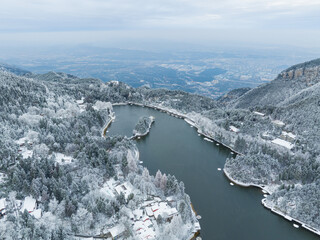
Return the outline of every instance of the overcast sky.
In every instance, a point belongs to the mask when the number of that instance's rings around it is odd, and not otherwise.
[[[51,44],[78,43],[116,44],[144,42],[169,41],[182,42],[190,44],[202,44],[208,46],[219,43],[236,43],[266,45],[289,45],[314,48],[320,48],[320,0],[134,0],[0,0],[0,40],[2,45],[27,44],[42,44],[46,42]]]

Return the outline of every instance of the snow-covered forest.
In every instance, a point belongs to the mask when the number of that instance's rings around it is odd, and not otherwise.
[[[150,176],[148,170],[139,165],[139,154],[133,140],[120,136],[103,138],[100,132],[113,115],[112,105],[108,102],[98,100],[91,97],[99,92],[113,102],[125,99],[124,93],[129,88],[124,86],[123,93],[116,90],[98,80],[90,79],[79,79],[70,75],[51,73],[43,75],[29,75],[20,77],[5,71],[0,71],[0,118],[0,129],[2,137],[0,141],[0,167],[1,173],[0,184],[0,239],[74,239],[78,236],[96,236],[115,237],[111,234],[118,234],[127,239],[143,239],[145,232],[159,239],[165,239],[168,233],[174,239],[188,238],[195,230],[196,218],[191,209],[189,196],[184,192],[184,186],[174,176],[163,174],[159,171],[156,176]],[[140,211],[145,212],[152,200],[162,208],[162,213],[157,215],[143,231],[138,233],[132,227],[132,222],[139,224],[144,216]]]
[[[139,165],[134,153],[136,148],[132,141],[122,137],[101,139],[101,130],[112,116],[112,107],[109,103],[133,103],[156,107],[183,116],[193,122],[200,132],[216,140],[240,153],[234,158],[227,159],[225,169],[234,180],[247,184],[264,185],[271,194],[266,200],[268,205],[315,228],[320,230],[320,204],[319,200],[320,178],[320,114],[319,110],[320,80],[319,60],[291,68],[281,73],[276,80],[252,90],[240,91],[230,98],[226,97],[216,100],[180,91],[171,91],[163,89],[150,89],[146,87],[135,89],[123,83],[115,81],[104,83],[95,79],[81,79],[67,74],[51,72],[43,75],[26,73],[24,77],[18,77],[8,72],[1,72],[0,102],[2,107],[0,111],[1,121],[0,130],[3,136],[0,140],[2,184],[1,198],[6,198],[6,218],[5,225],[1,224],[3,236],[46,239],[71,238],[76,234],[88,233],[95,234],[103,228],[103,219],[107,218],[114,223],[126,214],[122,207],[132,208],[142,201],[141,196],[157,195],[162,199],[173,196],[176,205],[170,205],[179,210],[179,217],[174,220],[174,224],[159,224],[158,233],[175,234],[178,239],[187,234],[195,220],[189,208],[189,198],[185,195],[183,185],[172,176],[159,173],[154,177]],[[129,200],[122,196],[111,200],[101,194],[100,190],[109,179],[117,181],[128,182],[141,194]],[[17,203],[28,196],[32,196],[37,202],[43,214],[40,220],[25,212],[17,211]],[[170,228],[176,224],[183,226],[179,232]],[[83,228],[79,228],[78,221],[84,221]],[[105,103],[106,108],[101,107],[101,103]]]

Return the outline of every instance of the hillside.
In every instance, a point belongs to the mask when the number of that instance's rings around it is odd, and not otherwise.
[[[139,182],[150,184],[152,193],[165,197],[172,194],[177,200],[182,198],[189,204],[184,192],[179,192],[177,180],[173,176],[168,177],[172,183],[169,189],[161,189],[138,163],[138,159],[129,157],[128,162],[124,161],[135,152],[136,148],[132,141],[124,138],[107,138],[105,142],[101,137],[101,130],[113,115],[111,103],[132,103],[154,107],[188,118],[198,131],[240,153],[234,158],[227,159],[224,169],[232,179],[245,185],[263,185],[271,194],[264,199],[266,204],[284,214],[295,218],[316,229],[320,229],[320,144],[320,106],[319,102],[320,90],[320,60],[316,60],[296,65],[280,73],[277,78],[269,83],[250,90],[246,89],[235,90],[218,101],[205,97],[180,91],[172,91],[164,89],[133,88],[121,82],[115,81],[104,83],[96,79],[82,79],[68,74],[51,72],[42,75],[30,74],[25,77],[20,77],[8,72],[0,72],[1,90],[0,98],[2,106],[0,111],[2,119],[0,129],[4,137],[0,140],[1,152],[1,169],[8,179],[3,183],[4,189],[0,196],[20,201],[30,194],[36,199],[44,197],[39,203],[43,212],[57,212],[50,221],[58,221],[57,228],[51,230],[57,234],[61,230],[63,234],[78,233],[88,230],[92,232],[103,226],[98,224],[94,230],[90,228],[91,221],[87,221],[84,229],[76,228],[77,222],[84,216],[88,219],[93,219],[100,223],[104,216],[97,214],[102,205],[107,217],[119,212],[119,207],[112,199],[101,205],[100,200],[96,198],[92,203],[92,192],[100,189],[108,178],[128,180],[142,193],[144,188]],[[8,217],[5,229],[14,229],[19,238],[24,233],[15,228],[16,220]],[[180,215],[194,223],[194,216],[189,212],[181,212]],[[61,153],[70,164],[53,164],[61,161]],[[38,229],[46,225],[42,222],[34,222]],[[26,224],[23,228],[29,233],[30,227]],[[100,108],[104,104],[109,107]],[[16,191],[16,195],[8,195]],[[24,218],[29,219],[27,213]]]
[[[313,87],[316,85],[319,87],[320,77],[320,58],[312,61],[300,64],[295,65],[280,73],[277,78],[269,83],[260,86],[248,92],[232,104],[235,108],[245,108],[267,106],[282,106],[283,102],[289,99],[289,98],[293,98],[301,92]]]
[[[115,116],[110,102],[100,101],[93,97],[101,95],[113,102],[125,100],[134,90],[123,84],[106,84],[96,79],[80,79],[72,75],[51,72],[43,75],[29,74],[22,77],[7,71],[0,71],[0,130],[1,134],[0,145],[0,239],[77,239],[77,235],[92,237],[118,237],[114,234],[120,234],[126,238],[138,239],[136,228],[143,229],[138,233],[164,239],[163,234],[170,232],[173,239],[185,239],[192,235],[198,222],[191,208],[190,200],[174,176],[158,173],[156,178],[150,175],[147,169],[139,165],[139,153],[134,141],[122,136],[105,138],[101,136],[106,124]],[[151,209],[151,204],[161,206],[158,218],[147,221],[146,211]],[[181,231],[173,231],[173,226]]]

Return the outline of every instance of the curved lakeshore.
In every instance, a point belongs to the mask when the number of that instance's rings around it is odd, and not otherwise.
[[[128,103],[122,102],[124,103],[113,103],[112,106],[124,106],[128,105],[135,106],[150,108],[167,114],[174,117],[178,118],[183,119],[191,126],[196,128],[198,133],[203,136],[203,137],[222,145],[223,146],[229,149],[234,153],[242,155],[243,154],[239,152],[234,149],[230,146],[216,139],[212,136],[208,134],[201,131],[199,126],[195,123],[195,121],[186,115],[177,111],[173,109],[169,109],[164,107],[157,106],[131,102],[126,102]]]
[[[125,103],[113,104],[114,105],[133,105],[143,107],[151,108],[168,114],[171,116],[184,119],[189,125],[196,128],[198,133],[199,134],[203,136],[205,141],[211,142],[215,142],[227,148],[233,152],[240,155],[243,153],[238,152],[235,150],[230,146],[224,143],[219,141],[211,136],[207,134],[202,132],[197,124],[190,118],[184,114],[180,113],[177,111],[171,110],[163,107],[143,104],[131,102],[127,102],[129,103]],[[269,207],[265,204],[263,204],[266,208],[290,221],[294,220],[296,222],[300,223],[302,227],[309,231],[310,231],[320,236],[320,229],[316,229],[305,223],[297,219],[295,219],[278,211],[274,211],[271,207]],[[269,194],[269,195],[272,194],[271,190],[266,186],[252,183],[250,184],[243,183],[236,180],[231,177],[229,173],[223,168],[223,171],[226,177],[232,182],[242,187],[256,187]]]
[[[140,159],[153,176],[159,168],[162,172],[174,175],[183,182],[195,208],[202,217],[201,222],[201,232],[200,236],[204,239],[209,239],[213,236],[217,239],[225,240],[234,239],[259,239],[263,240],[276,239],[318,239],[316,235],[302,228],[298,229],[294,228],[290,222],[286,221],[261,207],[261,201],[263,194],[257,187],[264,188],[258,185],[251,189],[247,183],[243,185],[248,188],[230,187],[230,182],[219,169],[223,169],[226,157],[232,157],[230,150],[222,145],[218,146],[198,136],[197,128],[190,128],[190,124],[181,122],[182,115],[173,119],[168,115],[153,108],[133,106],[114,107],[117,119],[109,129],[109,134],[118,134],[130,136],[139,116],[148,115],[156,116],[157,121],[150,133],[144,138],[136,142],[140,153]]]
[[[270,206],[266,203],[266,198],[265,198],[261,200],[263,206],[268,209],[272,211],[274,213],[282,217],[291,222],[295,222],[298,223],[304,228],[320,236],[320,230],[316,229],[305,223],[282,212]],[[251,183],[252,184],[248,184],[240,182],[232,178],[225,168],[224,167],[223,171],[225,175],[230,181],[239,186],[244,187],[255,187],[259,188],[264,191],[268,193],[269,194],[273,194],[265,186]]]

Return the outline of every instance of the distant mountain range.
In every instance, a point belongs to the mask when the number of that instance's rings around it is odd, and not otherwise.
[[[0,63],[0,70],[7,71],[15,74],[21,76],[27,74],[29,74],[32,73],[26,70],[24,70],[15,66],[6,64]]]

